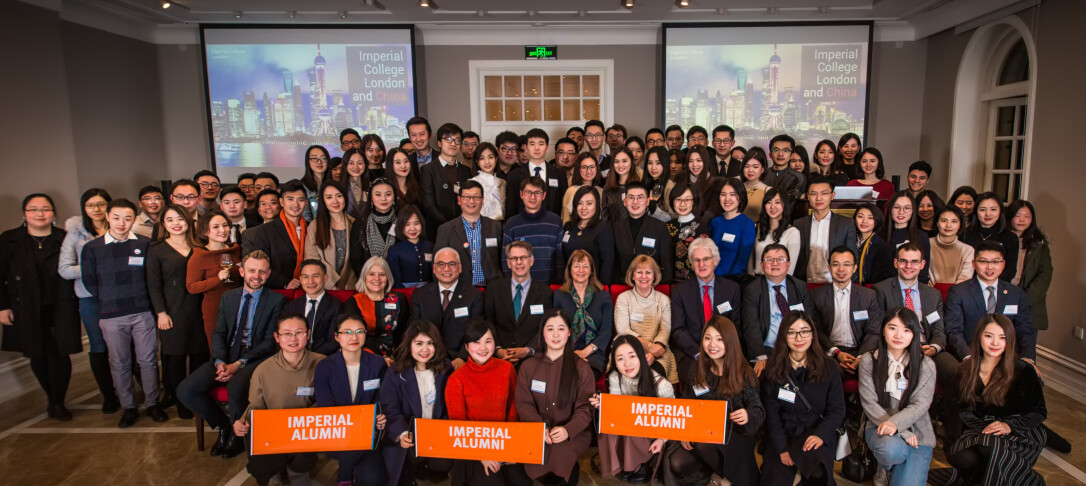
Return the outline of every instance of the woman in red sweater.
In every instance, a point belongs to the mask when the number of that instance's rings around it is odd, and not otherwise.
[[[494,329],[490,323],[481,319],[471,319],[464,330],[463,342],[470,358],[448,378],[445,395],[446,406],[450,420],[463,420],[497,422],[517,422],[515,395],[517,376],[513,365],[502,359],[492,359],[495,350]],[[521,464],[503,464],[499,462],[462,460],[455,463],[451,475],[451,485],[524,486],[532,484]]]
[[[873,190],[873,199],[889,199],[895,192],[894,186],[890,181],[883,179],[885,172],[883,157],[881,153],[877,148],[869,147],[858,156],[859,160],[859,169],[857,172],[857,178],[849,181],[846,186],[870,186]]]

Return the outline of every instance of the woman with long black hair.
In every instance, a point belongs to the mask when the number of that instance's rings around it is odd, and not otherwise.
[[[970,227],[962,234],[962,241],[974,247],[985,241],[995,241],[1002,245],[1004,249],[1006,263],[999,279],[1009,282],[1014,278],[1018,268],[1019,244],[1017,235],[1009,229],[1004,210],[1003,201],[1001,197],[993,192],[985,192],[977,196],[975,209]]]
[[[302,217],[308,222],[312,220],[316,213],[317,209],[317,201],[319,197],[319,188],[324,181],[328,172],[329,163],[331,158],[327,149],[319,145],[313,145],[306,149],[304,164],[305,170],[301,180],[306,193],[308,203],[303,211]]]

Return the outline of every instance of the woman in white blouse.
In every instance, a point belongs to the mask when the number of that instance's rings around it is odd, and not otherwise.
[[[801,236],[798,230],[790,224],[791,216],[788,207],[783,200],[783,196],[777,188],[769,188],[765,193],[762,210],[757,223],[757,238],[751,261],[748,266],[748,273],[755,275],[762,275],[763,271],[760,263],[762,254],[766,246],[775,243],[783,244],[788,250],[789,255],[796,255],[800,252]],[[796,259],[792,259],[788,272],[789,276],[793,274],[796,264]]]
[[[484,197],[481,212],[482,216],[498,221],[504,220],[504,212],[506,189],[506,181],[497,177],[498,153],[497,148],[489,142],[481,142],[474,152],[474,160],[479,173],[470,180],[478,181],[483,188]]]

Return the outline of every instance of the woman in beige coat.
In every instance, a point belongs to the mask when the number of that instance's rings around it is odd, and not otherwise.
[[[350,265],[348,254],[350,243],[350,228],[354,220],[347,212],[347,198],[345,189],[337,182],[329,180],[323,183],[319,189],[318,208],[312,229],[307,232],[304,248],[304,258],[320,260],[325,266],[329,275],[325,284],[326,290],[354,290],[357,278]]]

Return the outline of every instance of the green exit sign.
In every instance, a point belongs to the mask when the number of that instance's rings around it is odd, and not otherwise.
[[[556,46],[525,46],[525,55],[526,59],[551,60],[557,60],[557,50]]]

